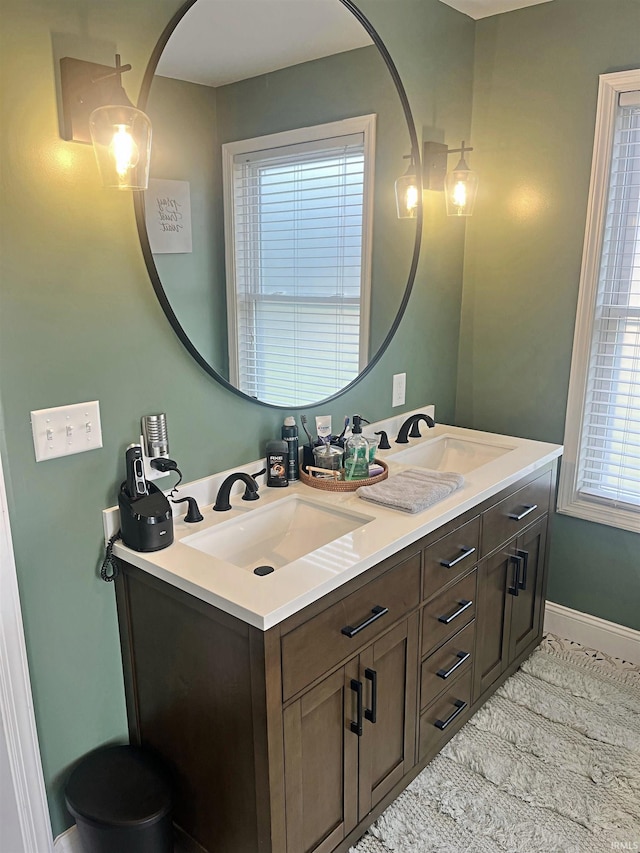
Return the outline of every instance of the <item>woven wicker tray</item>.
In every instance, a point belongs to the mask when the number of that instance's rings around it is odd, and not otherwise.
[[[380,482],[388,477],[388,466],[383,460],[375,459],[375,463],[383,468],[383,472],[377,476],[359,480],[347,481],[312,477],[301,468],[299,474],[301,482],[313,488],[335,492],[345,492],[354,491],[361,486],[371,485]]]

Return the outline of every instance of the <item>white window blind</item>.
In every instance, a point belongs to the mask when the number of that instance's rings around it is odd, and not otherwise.
[[[355,378],[366,361],[368,315],[367,212],[367,143],[363,131],[234,153],[232,160],[233,210],[233,272],[234,328],[230,330],[230,357],[236,385],[247,394],[272,404],[297,406],[331,396]]]
[[[567,421],[567,463],[561,483],[560,510],[630,529],[640,530],[640,92],[615,92],[607,156],[609,168],[604,170],[599,249],[598,262],[593,264],[594,280],[588,312],[583,298],[583,315],[578,317],[577,340],[589,329],[586,363],[580,364],[579,345],[575,344],[571,381],[574,391],[582,373],[582,396],[581,417],[577,418],[575,400],[570,402]],[[571,459],[573,443],[575,447],[575,459]],[[566,482],[573,472],[573,482]]]

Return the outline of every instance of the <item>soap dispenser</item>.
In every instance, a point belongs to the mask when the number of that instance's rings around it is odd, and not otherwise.
[[[352,433],[345,443],[345,451],[344,474],[345,480],[349,481],[367,479],[369,476],[369,445],[367,439],[362,435],[361,418],[359,415],[354,415],[352,421]]]

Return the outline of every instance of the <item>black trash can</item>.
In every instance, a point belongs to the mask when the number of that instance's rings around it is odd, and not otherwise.
[[[67,783],[65,793],[67,807],[76,821],[84,853],[173,853],[173,837],[171,817],[171,791],[166,772],[157,761],[142,749],[132,746],[113,746],[100,749],[89,755],[74,769]]]

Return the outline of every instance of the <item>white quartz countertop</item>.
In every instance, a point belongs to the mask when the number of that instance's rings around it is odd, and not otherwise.
[[[353,493],[326,492],[301,483],[289,485],[286,489],[260,488],[260,501],[243,502],[241,487],[232,495],[230,512],[212,512],[211,504],[219,483],[227,472],[180,487],[180,496],[195,495],[205,520],[195,524],[186,524],[182,516],[174,519],[174,543],[166,549],[150,553],[137,552],[118,542],[113,549],[116,556],[162,580],[264,631],[390,556],[560,456],[563,448],[558,445],[443,425],[427,430],[422,424],[422,439],[411,439],[409,445],[394,445],[395,432],[389,434],[392,450],[377,453],[389,466],[389,476],[416,465],[393,459],[398,452],[447,436],[470,440],[508,451],[472,470],[464,472],[465,484],[450,496],[419,513],[407,513],[363,500]],[[196,549],[182,541],[187,537],[257,511],[293,495],[299,495],[315,503],[363,516],[363,524],[337,539],[263,576]],[[104,511],[106,536],[117,529],[117,508]],[[382,422],[369,427],[366,432],[385,427]],[[249,464],[233,470],[258,470]]]

